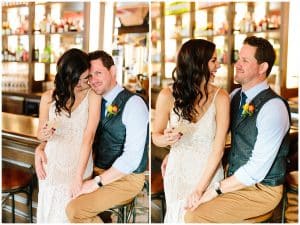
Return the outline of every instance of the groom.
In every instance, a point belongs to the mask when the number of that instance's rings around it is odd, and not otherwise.
[[[66,208],[66,213],[71,223],[97,223],[102,222],[98,214],[116,205],[120,204],[134,198],[142,189],[145,178],[143,172],[145,171],[147,162],[148,134],[148,125],[149,115],[147,106],[142,98],[128,91],[116,83],[116,69],[112,57],[104,51],[96,51],[89,53],[89,57],[91,65],[89,79],[90,86],[97,94],[102,95],[101,117],[95,137],[93,145],[94,161],[94,171],[96,176],[92,179],[85,181],[82,186],[81,192],[72,200],[68,204]]]
[[[281,200],[283,191],[283,184],[285,179],[287,154],[289,149],[289,143],[290,113],[288,103],[271,90],[267,82],[267,77],[270,73],[275,60],[275,53],[271,44],[265,39],[252,36],[245,39],[244,44],[239,53],[239,59],[236,64],[236,74],[235,79],[243,88],[233,91],[231,103],[231,142],[232,146],[229,155],[229,166],[227,177],[212,188],[207,189],[199,200],[185,215],[185,222],[192,223],[206,223],[210,222],[219,223],[227,223],[242,222],[248,219],[266,214],[274,209]]]

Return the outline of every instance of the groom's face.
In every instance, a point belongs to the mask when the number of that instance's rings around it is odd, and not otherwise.
[[[89,83],[93,90],[98,94],[102,95],[106,93],[112,89],[116,83],[115,74],[115,67],[113,66],[109,69],[104,66],[101,59],[90,60],[91,65],[90,70]]]
[[[249,84],[247,83],[252,82],[257,79],[257,78],[259,74],[259,65],[255,57],[256,49],[256,47],[251,46],[247,44],[244,44],[239,53],[239,58],[235,65],[236,69],[235,81],[236,81],[242,85]]]

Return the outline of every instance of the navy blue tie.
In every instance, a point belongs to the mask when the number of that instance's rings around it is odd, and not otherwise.
[[[241,92],[241,98],[239,111],[239,115],[242,115],[243,110],[243,106],[245,105],[247,97],[245,93],[243,92]]]
[[[101,119],[103,120],[105,117],[106,103],[108,102],[103,98],[102,97],[101,108]]]

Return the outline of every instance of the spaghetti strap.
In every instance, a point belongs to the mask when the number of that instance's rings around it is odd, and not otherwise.
[[[218,93],[221,88],[218,88],[214,95],[212,102],[214,103],[216,97]]]
[[[87,91],[87,96],[88,96],[92,88],[89,88],[88,93]]]
[[[86,99],[87,98],[88,100],[91,90],[91,88],[89,88],[89,90],[87,92],[86,96],[83,98]]]

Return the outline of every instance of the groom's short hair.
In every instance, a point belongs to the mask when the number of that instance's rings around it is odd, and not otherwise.
[[[244,44],[248,44],[249,45],[257,48],[256,50],[255,57],[259,64],[266,62],[268,63],[268,68],[266,72],[266,76],[268,76],[271,71],[273,65],[275,61],[276,55],[273,47],[271,43],[267,40],[266,39],[254,36],[249,36],[251,37],[247,37],[244,41]]]
[[[108,69],[110,69],[114,64],[114,62],[112,56],[105,52],[106,51],[101,50],[97,50],[97,51],[90,52],[88,55],[89,57],[89,61],[93,60],[100,59],[105,67]]]

